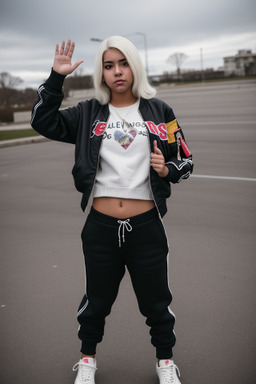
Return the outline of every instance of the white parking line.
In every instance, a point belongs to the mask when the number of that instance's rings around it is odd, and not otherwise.
[[[239,181],[256,181],[256,178],[252,178],[236,177],[221,176],[213,175],[206,175],[192,174],[191,177],[201,178],[216,179],[232,180]]]
[[[186,125],[184,124],[192,126],[193,125],[242,125],[240,126],[247,125],[252,125],[256,124],[256,121],[241,121],[243,122],[237,121],[220,121],[212,122],[214,121],[196,122],[186,122],[184,118],[181,124]]]

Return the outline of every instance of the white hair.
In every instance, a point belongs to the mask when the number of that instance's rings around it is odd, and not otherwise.
[[[111,94],[109,89],[103,81],[103,56],[105,51],[112,48],[118,49],[125,57],[130,67],[133,74],[134,81],[133,82],[132,91],[135,97],[142,97],[148,99],[154,97],[156,93],[155,89],[150,85],[148,81],[146,72],[143,65],[141,58],[137,49],[129,40],[123,37],[119,36],[112,36],[103,41],[100,45],[96,56],[94,70],[93,79],[95,91],[95,97],[101,104],[105,104],[109,103]]]

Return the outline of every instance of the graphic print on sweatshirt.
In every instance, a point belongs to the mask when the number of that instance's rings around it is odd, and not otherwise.
[[[130,106],[122,108],[117,108],[110,105],[110,118],[107,124],[106,129],[103,136],[103,140],[113,140],[125,150],[126,150],[135,142],[136,138],[143,136],[147,136],[148,134],[145,123],[142,119],[138,112],[138,102]]]
[[[131,144],[134,140],[137,134],[137,130],[135,129],[131,129],[126,132],[123,132],[119,130],[116,130],[114,133],[114,139],[125,149],[127,149]]]
[[[146,124],[143,122],[135,122],[127,124],[123,122],[119,121],[114,122],[110,122],[107,126],[103,136],[103,140],[113,140],[120,145],[123,149],[127,150],[137,137],[141,136],[145,137],[149,136],[146,128]]]

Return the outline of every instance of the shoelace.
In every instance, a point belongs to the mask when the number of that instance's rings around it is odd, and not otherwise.
[[[75,371],[79,369],[79,367],[81,367],[80,369],[81,377],[84,383],[90,383],[92,376],[96,370],[97,369],[94,365],[90,364],[89,363],[85,364],[84,363],[79,361],[79,362],[74,365],[73,367],[73,371]]]
[[[122,234],[123,244],[125,241],[125,229],[129,232],[133,231],[132,230],[132,227],[130,223],[130,219],[125,219],[127,220],[118,220],[119,227],[118,228],[118,233],[119,247],[121,247],[121,231],[122,229]]]
[[[176,369],[178,372],[179,378],[180,376],[180,372],[178,367],[173,363],[166,367],[160,367],[161,373],[162,378],[164,379],[164,383],[167,384],[175,384],[175,379]]]

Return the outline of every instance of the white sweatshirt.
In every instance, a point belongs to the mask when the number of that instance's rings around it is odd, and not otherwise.
[[[154,200],[149,185],[150,151],[147,128],[143,120],[138,111],[139,101],[128,107],[119,108],[109,105],[110,115],[106,129],[103,137],[103,141],[100,153],[100,161],[94,189],[94,197],[100,197],[104,196],[122,198],[149,200]]]

